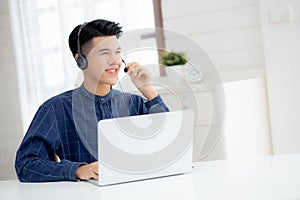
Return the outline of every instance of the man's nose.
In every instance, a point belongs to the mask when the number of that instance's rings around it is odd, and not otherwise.
[[[111,61],[110,64],[119,64],[121,62],[120,58],[121,60],[120,56],[113,56]]]

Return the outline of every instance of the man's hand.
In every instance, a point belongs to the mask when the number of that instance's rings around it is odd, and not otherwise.
[[[75,177],[80,179],[81,180],[85,180],[94,179],[98,180],[98,161],[88,164],[84,165],[82,165],[78,167],[75,173]]]
[[[158,94],[156,90],[154,88],[152,83],[151,72],[145,68],[140,65],[139,63],[133,62],[132,63],[128,63],[127,67],[129,71],[128,70],[128,74],[135,85],[145,97],[147,100],[151,100],[157,96]]]

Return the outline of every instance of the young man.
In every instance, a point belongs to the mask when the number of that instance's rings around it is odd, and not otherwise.
[[[167,107],[152,85],[150,72],[137,63],[133,62],[127,64],[128,74],[133,82],[146,99],[136,95],[125,93],[112,89],[112,86],[117,83],[119,70],[121,65],[121,49],[119,45],[118,40],[122,32],[119,24],[105,20],[95,20],[74,28],[69,37],[69,46],[78,65],[83,71],[84,81],[80,87],[70,91],[65,92],[54,97],[45,102],[38,110],[17,152],[15,164],[16,172],[20,181],[25,182],[64,181],[70,181],[94,179],[98,179],[97,144],[97,121],[104,119],[169,111]],[[56,162],[56,156],[60,158],[61,162]]]

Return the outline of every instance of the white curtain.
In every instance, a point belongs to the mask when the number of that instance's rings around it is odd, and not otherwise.
[[[65,0],[13,0],[10,4],[12,15],[13,31],[19,78],[20,93],[24,131],[26,131],[37,109],[44,101],[53,96],[67,90],[74,88],[79,72],[68,46],[68,36],[75,26],[84,22],[96,19],[106,19],[120,23],[125,31],[143,28],[154,28],[154,17],[152,0]]]

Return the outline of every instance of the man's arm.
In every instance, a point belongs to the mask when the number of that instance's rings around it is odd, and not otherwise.
[[[20,181],[25,182],[33,182],[56,181],[66,181],[68,180],[73,181],[77,180],[75,176],[76,169],[83,163],[74,162],[64,159],[61,160],[61,162],[55,162],[55,158],[56,150],[60,147],[60,143],[56,120],[52,106],[42,106],[38,111],[35,116],[19,148],[17,152],[15,163],[15,167],[17,175]]]

